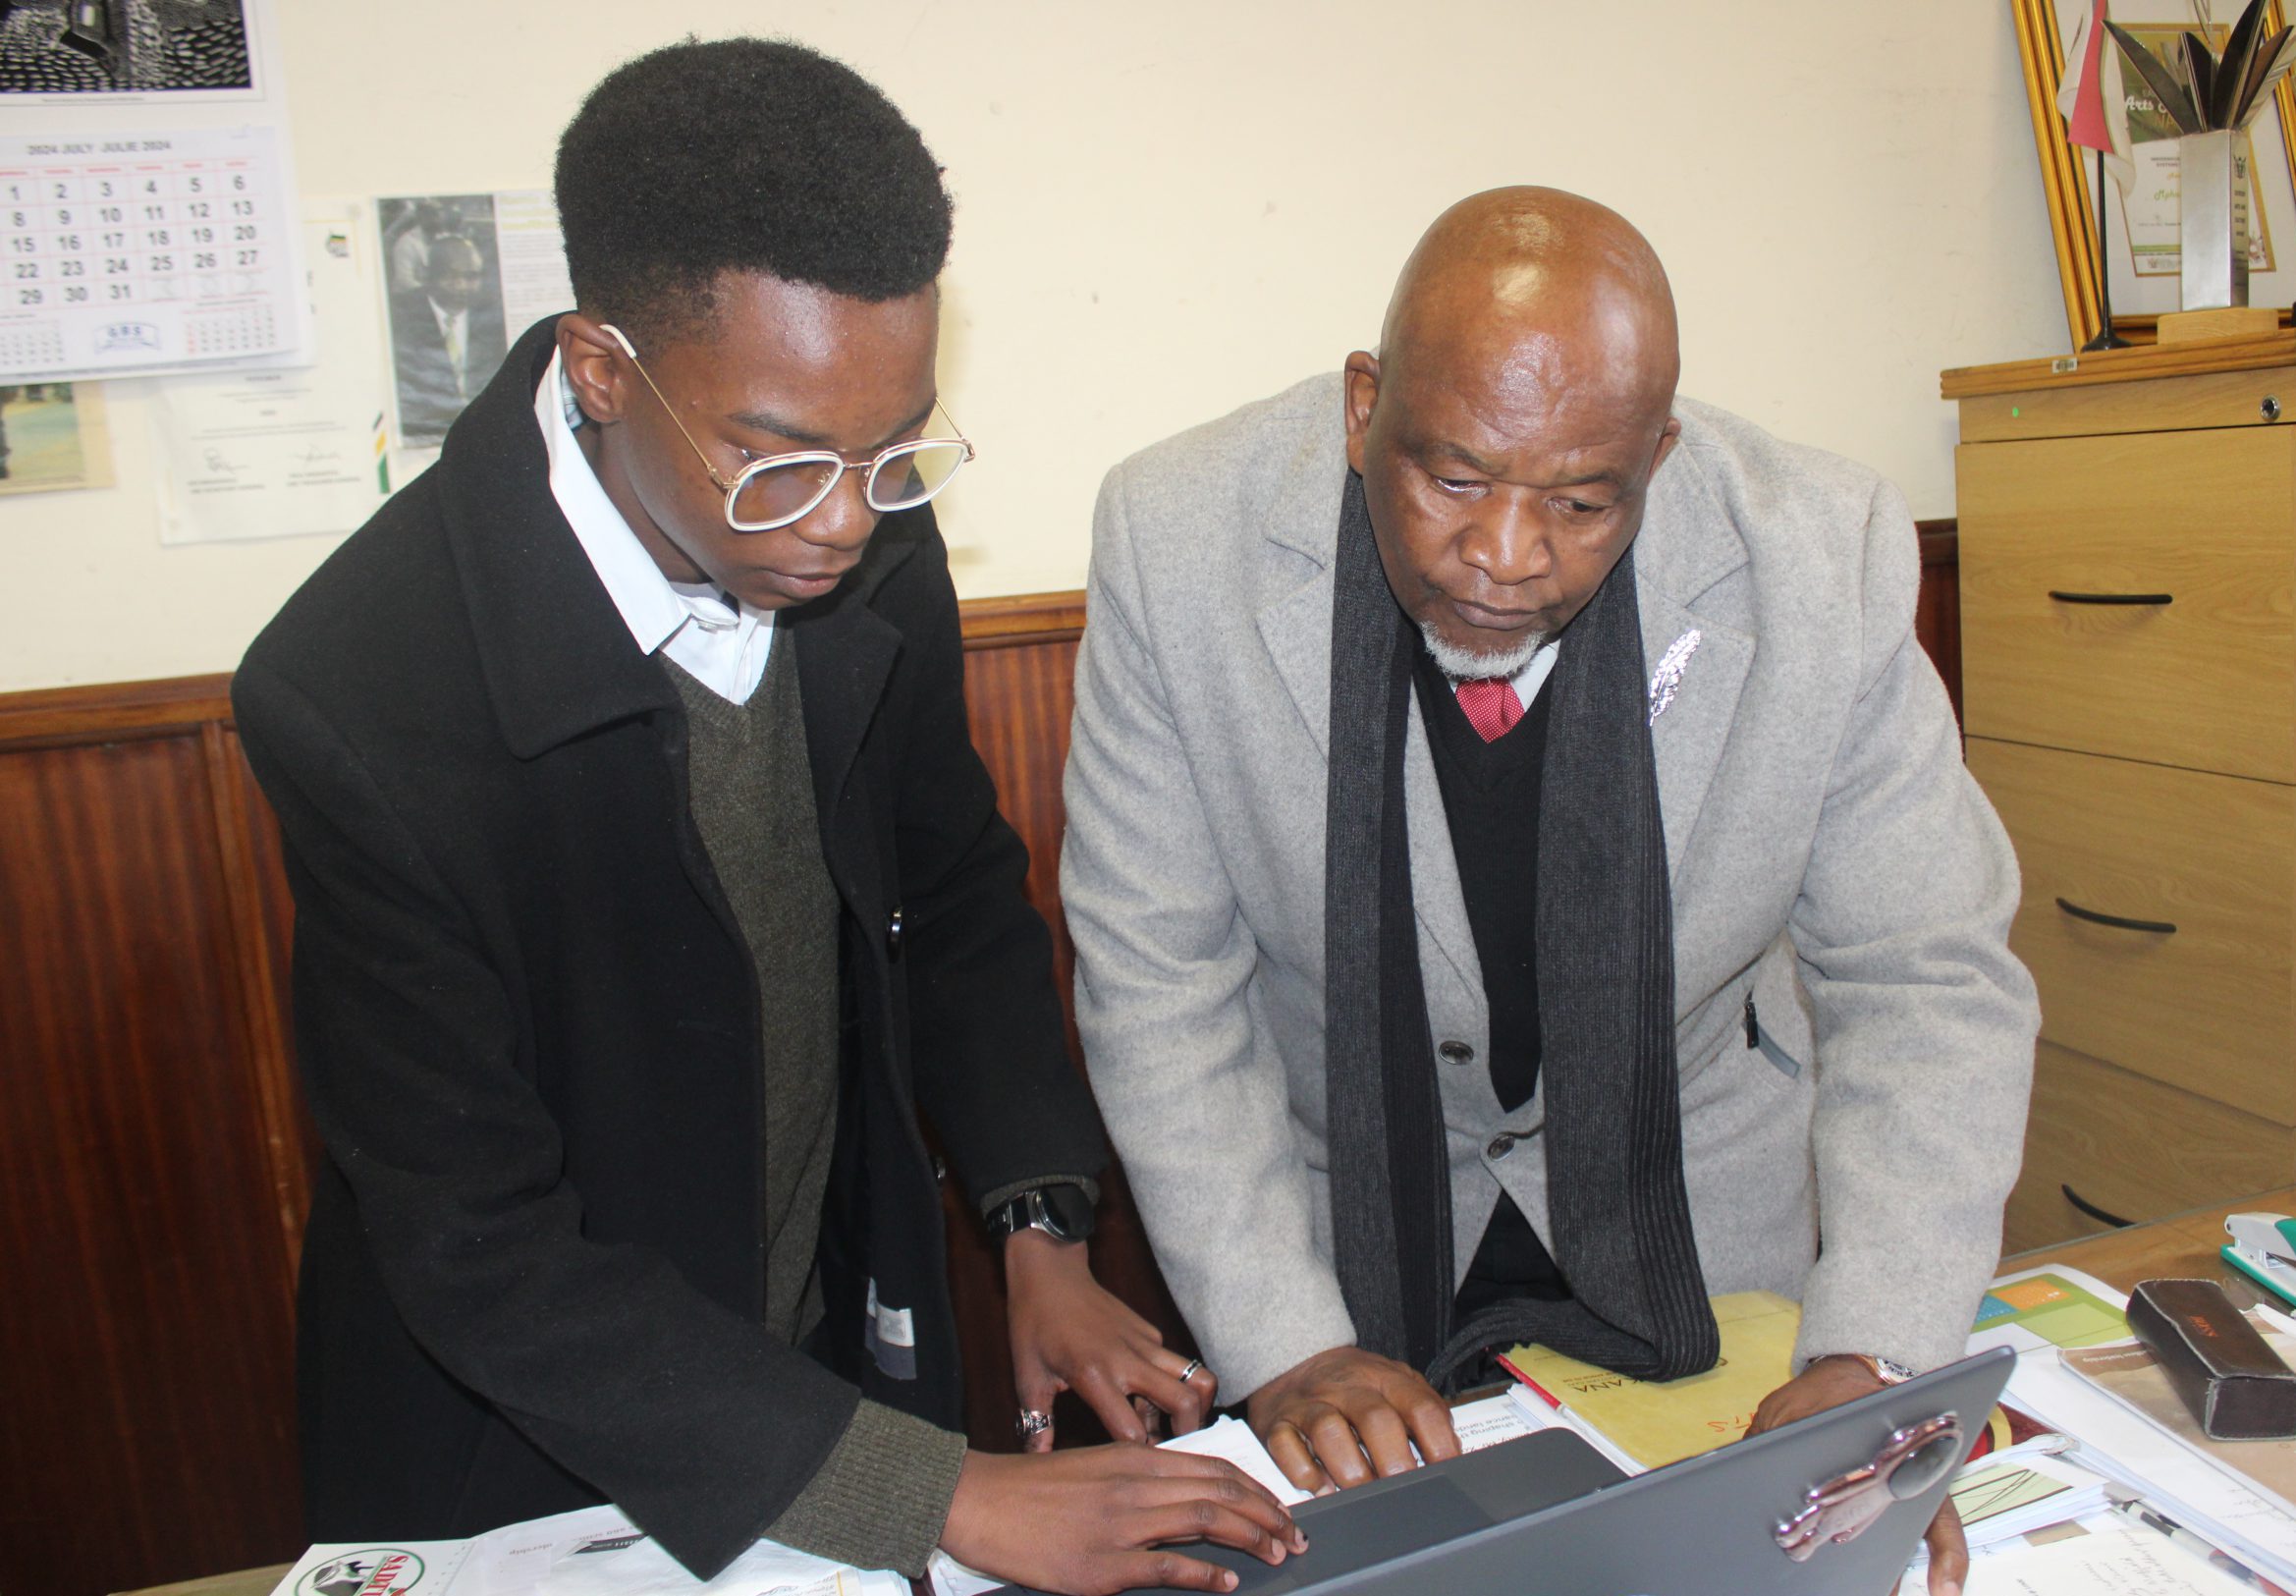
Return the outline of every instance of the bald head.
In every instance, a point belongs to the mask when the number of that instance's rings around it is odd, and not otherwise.
[[[1449,208],[1428,230],[1401,270],[1377,353],[1358,352],[1347,359],[1346,419],[1349,464],[1361,476],[1381,559],[1398,603],[1420,626],[1437,664],[1454,676],[1511,676],[1582,610],[1639,531],[1648,487],[1680,431],[1670,413],[1679,366],[1674,306],[1666,275],[1648,242],[1616,213],[1581,197],[1543,188],[1509,188],[1476,194]]]
[[[1391,383],[1424,364],[1436,378],[1481,377],[1521,399],[1534,387],[1556,397],[1592,391],[1662,415],[1670,404],[1679,369],[1675,315],[1669,284],[1658,257],[1642,235],[1613,210],[1580,196],[1548,188],[1512,187],[1477,193],[1449,207],[1428,229],[1401,270],[1384,321],[1380,357]]]

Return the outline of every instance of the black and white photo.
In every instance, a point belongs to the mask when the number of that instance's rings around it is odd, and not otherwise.
[[[246,0],[12,0],[0,6],[0,92],[52,94],[247,90],[254,87]]]
[[[437,444],[467,402],[495,372],[507,348],[494,196],[478,193],[382,198],[377,204],[400,442],[410,447]]]

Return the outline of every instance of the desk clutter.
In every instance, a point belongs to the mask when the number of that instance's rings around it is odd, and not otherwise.
[[[2193,1282],[2144,1282],[2136,1302],[2077,1269],[2050,1266],[2006,1274],[1991,1286],[1967,1347],[1972,1355],[2004,1348],[2016,1357],[2005,1395],[1980,1429],[1950,1491],[1972,1549],[1969,1596],[2296,1596],[2296,1439],[2212,1440],[2196,1410],[2157,1354],[2208,1334],[2169,1322],[2218,1305],[2188,1299]],[[612,1508],[601,1508],[497,1530],[469,1541],[312,1547],[277,1586],[274,1596],[391,1592],[395,1596],[650,1596],[657,1592],[740,1592],[744,1596],[897,1596],[907,1584],[889,1572],[845,1568],[763,1540],[713,1581],[696,1582]],[[1453,1409],[1462,1446],[1472,1453],[1557,1428],[1571,1431],[1630,1477],[1699,1457],[1744,1436],[1760,1397],[1788,1379],[1799,1307],[1769,1293],[1716,1297],[1722,1360],[1709,1373],[1659,1385],[1616,1375],[1537,1348],[1515,1348],[1501,1361],[1518,1378],[1508,1389]],[[1292,1506],[1307,1500],[1282,1473],[1246,1424],[1228,1417],[1166,1445],[1229,1459]],[[2296,1318],[2263,1306],[2214,1328],[2227,1341],[2254,1334],[2240,1376],[2273,1379],[2269,1362],[2296,1356]],[[929,1581],[936,1596],[976,1596],[1001,1584],[937,1554]],[[1926,1557],[1917,1557],[1897,1590],[1912,1596],[1926,1591]],[[2209,1386],[2207,1359],[2193,1354],[2202,1393]]]

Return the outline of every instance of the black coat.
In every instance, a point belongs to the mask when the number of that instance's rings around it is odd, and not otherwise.
[[[233,692],[247,754],[282,822],[298,911],[294,986],[300,1063],[328,1156],[317,1178],[301,1281],[299,1371],[309,1533],[317,1540],[450,1537],[611,1498],[695,1572],[713,1573],[781,1513],[837,1442],[860,1394],[959,1429],[959,1362],[948,1293],[936,1173],[918,1125],[928,1115],[972,1196],[1049,1173],[1095,1173],[1105,1157],[1089,1096],[1067,1062],[1044,925],[1020,895],[1026,860],[968,739],[957,620],[943,545],[925,509],[885,518],[860,567],[828,599],[782,615],[774,648],[795,648],[826,860],[841,901],[843,1088],[820,1254],[828,1316],[803,1354],[762,1332],[760,1041],[754,969],[687,809],[685,713],[662,664],[640,653],[552,497],[531,395],[553,348],[548,320],[528,332],[449,436],[443,457],[331,556],[250,647]],[[870,1280],[883,1305],[914,1314],[913,1377],[864,1348]]]

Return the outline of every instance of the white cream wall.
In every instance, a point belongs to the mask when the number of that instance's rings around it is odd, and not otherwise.
[[[738,8],[690,0],[279,0],[300,182],[313,195],[466,191],[547,185],[555,138],[585,88],[620,59],[687,32],[785,31],[849,61],[890,92],[948,165],[960,207],[947,293],[943,391],[983,453],[944,505],[943,522],[966,597],[1074,587],[1084,580],[1093,494],[1106,467],[1132,449],[1328,366],[1373,338],[1392,276],[1420,229],[1450,198],[1500,182],[1545,181],[1606,199],[1644,227],[1668,264],[1682,308],[1685,391],[1885,469],[1924,517],[1953,513],[1951,410],[1935,397],[1939,367],[2061,351],[2067,339],[2007,7],[1998,0],[1785,0],[1724,8],[1700,0],[1162,0],[1126,6],[1092,0],[755,0]],[[138,410],[116,402],[117,489],[0,500],[0,690],[224,670],[336,539],[161,548]]]

